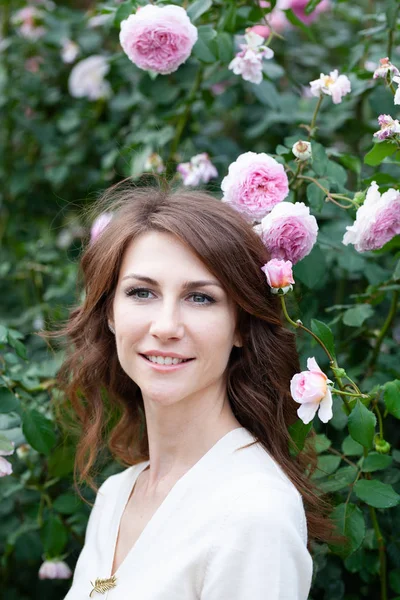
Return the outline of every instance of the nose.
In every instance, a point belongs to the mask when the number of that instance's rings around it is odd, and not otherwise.
[[[180,307],[171,302],[162,302],[154,311],[154,312],[150,327],[150,334],[162,340],[167,340],[173,338],[182,338],[184,331],[184,326],[182,321]]]

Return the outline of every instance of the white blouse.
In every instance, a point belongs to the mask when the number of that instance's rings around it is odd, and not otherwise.
[[[119,526],[124,509],[139,474],[149,465],[149,461],[142,462],[108,478],[100,488],[88,522],[84,547],[77,562],[72,585],[64,600],[102,599],[109,600],[306,600],[311,586],[312,559],[307,549],[307,527],[301,495],[276,462],[259,443],[238,451],[241,446],[256,441],[246,428],[241,427],[227,433],[190,469],[177,481],[148,523],[138,539],[115,573],[115,586],[107,591],[94,589],[95,579],[110,579]]]

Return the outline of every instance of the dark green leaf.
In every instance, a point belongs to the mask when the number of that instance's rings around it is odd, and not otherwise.
[[[45,552],[51,557],[58,557],[63,551],[68,539],[68,533],[61,521],[57,516],[51,515],[45,520],[41,533],[41,537]]]
[[[313,333],[319,337],[326,347],[332,356],[334,357],[336,356],[335,351],[334,339],[333,334],[330,328],[325,323],[315,319],[311,319],[311,328]]]
[[[220,24],[220,28],[225,31],[232,33],[234,33],[236,28],[236,21],[237,5],[236,0],[230,0],[228,7],[225,7],[223,12],[222,17]]]
[[[354,440],[351,436],[347,436],[344,440],[342,444],[342,449],[343,453],[347,456],[361,456],[363,453],[363,446]]]
[[[115,13],[113,25],[116,27],[120,27],[122,21],[128,18],[131,14],[135,12],[136,4],[136,0],[129,0],[119,5]]]
[[[387,157],[392,155],[398,148],[397,144],[393,142],[388,141],[384,141],[375,144],[371,150],[367,153],[364,159],[364,163],[371,166],[376,166],[380,164]]]
[[[400,420],[400,380],[395,380],[386,383],[384,387],[384,399],[388,412]]]
[[[194,46],[192,51],[195,56],[201,61],[207,63],[212,63],[217,60],[216,51],[216,45],[214,39],[217,35],[215,30],[209,25],[206,25],[198,27],[198,39]]]
[[[393,279],[396,281],[400,280],[400,260],[399,260],[396,265],[393,275]]]
[[[24,412],[22,419],[23,423],[22,426],[23,432],[29,444],[37,451],[46,455],[50,453],[56,441],[56,436],[53,423],[36,410],[32,409]]]
[[[322,489],[324,492],[329,493],[336,492],[348,487],[352,483],[353,483],[357,475],[357,468],[352,466],[349,466],[341,468],[332,475],[328,476],[326,480],[318,481],[318,487]]]
[[[72,473],[74,464],[75,455],[75,451],[73,447],[69,446],[62,446],[56,448],[51,454],[49,458],[48,463],[49,474],[53,477],[64,477],[69,474]]]
[[[339,466],[341,461],[341,457],[336,455],[324,455],[318,457],[317,468],[312,475],[312,479],[318,479],[326,476],[331,474],[337,470]]]
[[[16,410],[19,406],[19,399],[11,391],[6,388],[0,388],[0,413],[7,413]]]
[[[351,437],[367,449],[372,446],[376,422],[376,416],[367,408],[364,405],[358,398],[356,404],[348,418],[348,426]]]
[[[378,452],[370,452],[364,460],[362,466],[362,472],[373,472],[379,470],[384,469],[388,467],[392,464],[393,460],[391,456],[377,453]]]
[[[75,494],[69,493],[60,495],[54,502],[53,505],[54,510],[62,514],[73,514],[82,503],[80,499]]]
[[[342,558],[347,557],[359,548],[365,536],[365,523],[363,514],[359,507],[351,503],[342,503],[335,507],[330,516],[337,528],[337,532],[346,536],[347,540],[344,544],[329,544],[331,550]]]
[[[317,212],[321,212],[325,202],[326,195],[324,191],[312,181],[307,187],[307,199],[310,206],[313,210]],[[324,181],[328,186],[326,186],[329,192],[329,184],[327,181],[321,180],[320,182]]]
[[[368,480],[364,479],[356,482],[353,489],[359,499],[376,508],[390,508],[396,506],[400,503],[400,495],[395,492],[391,485],[383,483],[377,480]]]
[[[306,425],[299,418],[296,422],[289,427],[289,432],[292,442],[293,442],[290,446],[291,455],[295,455],[304,448],[305,441],[308,434],[312,427],[312,422]]]
[[[314,445],[315,449],[318,454],[323,452],[327,450],[331,445],[332,443],[327,437],[325,434],[318,434],[317,436],[316,434],[314,441]]]
[[[217,45],[218,51],[218,55],[220,62],[227,63],[231,60],[233,52],[233,47],[232,38],[230,34],[226,32],[220,32],[215,39]]]
[[[323,277],[326,273],[326,263],[325,256],[321,249],[316,245],[308,256],[295,265],[293,272],[295,281],[298,279],[309,288],[317,287],[323,281]]]
[[[212,5],[212,0],[196,0],[188,6],[186,11],[191,21],[194,22],[203,14],[209,10]]]
[[[15,350],[18,356],[24,360],[27,360],[26,348],[24,344],[16,337],[15,337],[9,330],[7,338],[8,342]]]

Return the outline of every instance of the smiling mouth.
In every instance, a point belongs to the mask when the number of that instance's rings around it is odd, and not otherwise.
[[[142,357],[149,362],[150,362],[157,365],[166,366],[174,366],[192,361],[194,358],[185,359],[181,359],[170,357],[162,358],[164,357],[147,356],[143,354],[141,354]]]

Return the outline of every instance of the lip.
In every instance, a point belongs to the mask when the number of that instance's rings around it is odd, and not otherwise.
[[[169,352],[154,350],[150,350],[150,351],[139,353],[143,355],[167,357],[183,359],[187,360],[188,359],[192,358],[194,357],[189,357],[178,354],[173,352]]]
[[[195,358],[191,359],[186,362],[181,363],[174,365],[173,364],[169,365],[161,365],[157,363],[154,363],[146,358],[142,353],[140,355],[146,363],[146,364],[157,371],[165,372],[168,371],[175,371],[183,368],[190,364]],[[155,355],[162,356],[162,354],[153,354]],[[166,356],[172,356],[174,355],[168,354]],[[180,358],[179,355],[175,357]]]

